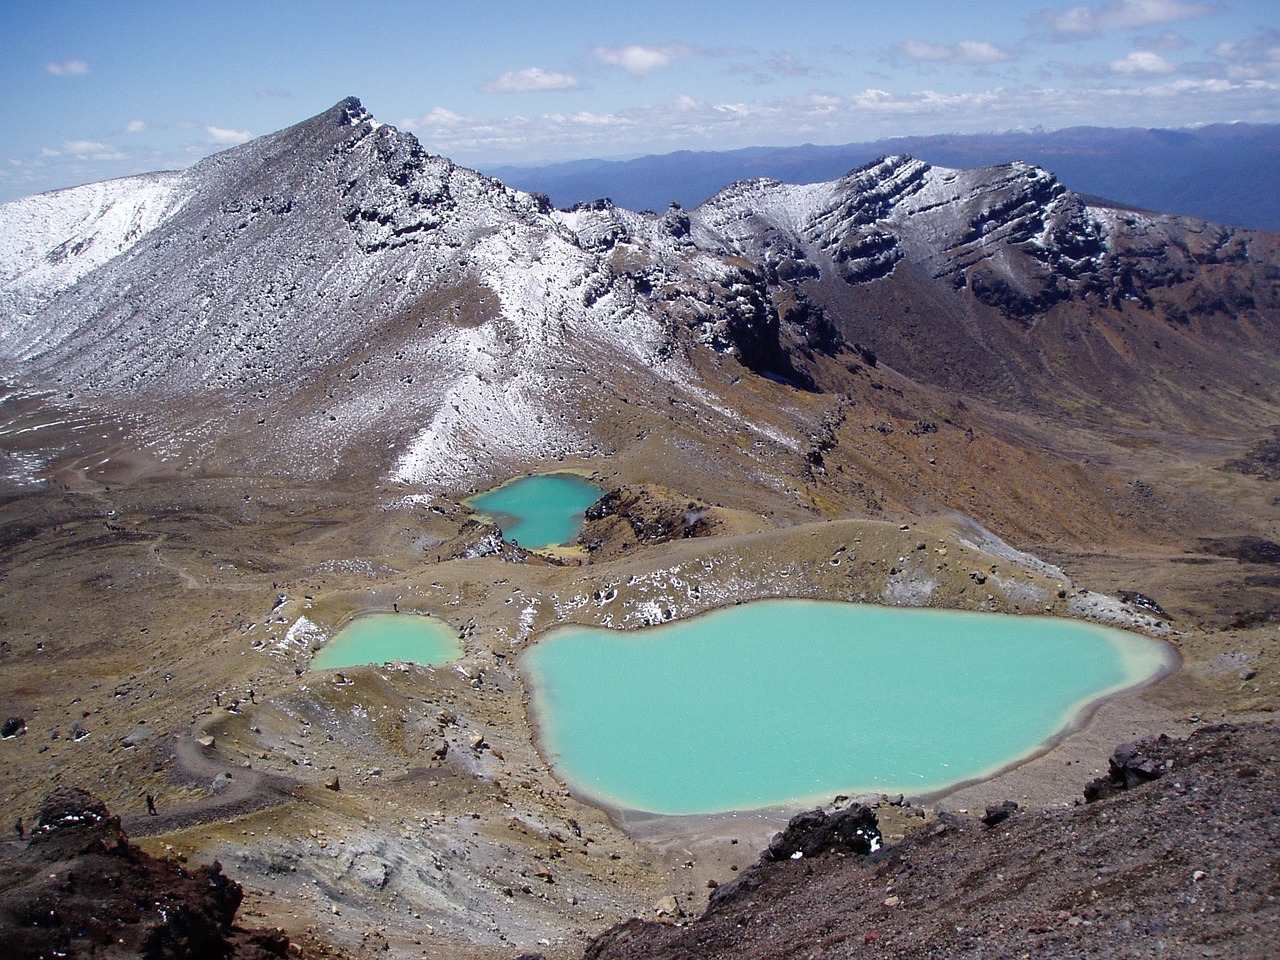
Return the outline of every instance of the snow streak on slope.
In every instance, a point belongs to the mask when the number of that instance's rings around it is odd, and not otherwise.
[[[453,330],[433,343],[452,379],[438,410],[397,463],[393,476],[403,482],[458,482],[474,471],[478,456],[500,455],[511,460],[549,459],[588,450],[591,437],[569,419],[574,409],[552,372],[573,366],[579,376],[608,378],[616,364],[651,370],[656,377],[673,382],[692,374],[678,359],[664,357],[661,350],[668,339],[665,322],[624,283],[620,283],[597,256],[554,229],[523,230],[512,227],[483,237],[471,252],[476,275],[499,299],[499,319],[471,330]]]
[[[183,191],[184,173],[170,172],[123,178],[33,196],[0,205],[0,307],[16,318],[29,316],[55,294],[75,283],[79,278],[123,252],[180,209],[187,195]]]

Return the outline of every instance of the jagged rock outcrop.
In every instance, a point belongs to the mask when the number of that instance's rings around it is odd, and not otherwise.
[[[486,557],[497,557],[507,562],[520,563],[530,562],[533,556],[530,552],[505,540],[500,528],[495,524],[470,517],[463,523],[456,537],[445,543],[431,547],[428,551],[437,562],[459,559],[476,559]]]
[[[228,433],[228,417],[273,425],[269,444],[246,430],[238,441],[254,467],[321,476],[376,436],[394,453],[384,468],[394,479],[448,486],[528,457],[590,451],[595,440],[564,402],[567,384],[600,383],[624,369],[651,391],[683,390],[700,399],[689,352],[704,349],[736,355],[751,367],[787,374],[790,368],[758,270],[693,248],[686,213],[638,214],[602,201],[563,211],[426,151],[413,136],[377,121],[352,97],[314,118],[201,161],[179,176],[118,182],[112,216],[88,217],[82,190],[0,207],[0,308],[15,314],[0,348],[0,357],[83,398],[148,398],[171,412],[196,411],[181,433]],[[37,226],[64,239],[35,244],[14,241]],[[48,231],[46,206],[67,205],[67,222]],[[220,409],[172,401],[201,397]]]
[[[610,491],[586,510],[583,530],[579,539],[597,560],[621,555],[637,545],[650,545],[679,539],[709,535],[714,532],[716,524],[710,505],[656,485],[624,485]]]
[[[900,371],[953,389],[976,391],[1040,407],[1053,404],[1039,385],[1054,382],[1057,395],[1076,394],[1105,402],[1157,406],[1174,393],[1178,403],[1210,411],[1216,385],[1240,381],[1250,361],[1275,366],[1275,352],[1265,341],[1280,337],[1280,292],[1269,278],[1280,249],[1276,237],[1111,206],[1073,193],[1047,171],[1023,162],[975,170],[940,169],[907,157],[888,157],[830,183],[797,185],[759,179],[731,185],[694,211],[694,235],[702,246],[764,263],[770,284],[792,286],[817,308],[846,343],[856,343]],[[1208,397],[1178,390],[1187,369],[1203,370]],[[1229,353],[1217,348],[1212,329],[1234,345]]]
[[[874,810],[859,803],[853,803],[831,812],[820,809],[804,812],[792,818],[784,830],[774,836],[761,858],[762,862],[789,860],[815,856],[832,851],[866,856],[879,846],[881,836]]]
[[[1124,744],[1116,748],[1109,760],[1108,777],[1092,780],[1084,789],[1084,795],[1087,802],[1093,802],[1159,778],[1172,768],[1174,762],[1168,756],[1171,752],[1172,741],[1166,735],[1153,739]]]
[[[116,817],[96,798],[80,789],[60,788],[46,798],[27,844],[0,848],[0,940],[14,960],[56,957],[141,957],[177,960],[266,960],[290,955],[288,940],[281,932],[240,929],[233,923],[243,895],[239,885],[224,875],[219,864],[189,870],[171,861],[157,860],[130,844]]]

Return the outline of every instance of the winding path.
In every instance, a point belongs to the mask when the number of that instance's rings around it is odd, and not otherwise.
[[[204,748],[198,742],[222,717],[212,717],[198,724],[189,736],[179,737],[174,744],[175,773],[178,778],[207,784],[222,773],[229,776],[229,783],[220,793],[169,809],[161,808],[155,816],[136,814],[122,817],[122,825],[130,836],[155,836],[214,821],[226,821],[249,813],[301,799],[299,781],[280,775],[232,765],[221,757],[216,747]]]

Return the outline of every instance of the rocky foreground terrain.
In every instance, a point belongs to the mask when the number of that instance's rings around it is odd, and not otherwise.
[[[0,847],[0,935],[10,956],[30,960],[75,956],[264,960],[289,956],[290,942],[280,931],[246,930],[233,924],[243,894],[239,885],[224,875],[218,863],[188,871],[173,861],[155,859],[130,844],[118,821],[100,801],[80,789],[61,789],[44,801],[27,842],[7,842]]]
[[[536,746],[519,657],[545,631],[565,621],[630,629],[757,597],[790,596],[1078,617],[1149,632],[1175,647],[1180,669],[1158,683],[1107,701],[1043,753],[984,782],[874,810],[884,837],[912,852],[971,842],[1000,877],[1023,876],[994,858],[1006,831],[1059,849],[1053,831],[1162,794],[1176,779],[1076,810],[1081,780],[1104,773],[1113,744],[1153,734],[1189,735],[1204,723],[1264,721],[1280,706],[1280,478],[1280,257],[1277,236],[1118,207],[1071,193],[1049,172],[1025,163],[961,171],[890,156],[825,184],[735,183],[694,210],[629,211],[603,200],[565,210],[453,164],[348,100],[302,123],[177,171],[76,188],[0,205],[0,802],[30,824],[54,788],[81,787],[105,801],[138,847],[195,871],[219,861],[244,888],[237,923],[357,956],[507,958],[523,951],[566,959],[627,918],[699,912],[712,887],[744,872],[793,810],[721,818],[655,818],[591,807],[569,792]],[[576,470],[605,489],[576,544],[542,553],[512,548],[466,506],[466,496],[521,472]],[[311,655],[353,615],[389,609],[434,613],[459,631],[465,655],[444,669],[399,665],[310,673]],[[1050,930],[1082,938],[1101,918],[1054,894],[1050,871],[1027,878],[1027,897]],[[899,945],[906,921],[878,893],[848,902],[851,950],[871,930]],[[850,883],[869,884],[888,861],[809,857],[750,874],[773,884],[847,866]],[[997,831],[939,816],[1009,799],[1022,810]],[[1184,893],[1170,871],[1142,908],[1165,917]],[[637,932],[655,950],[715,924]],[[941,909],[959,876],[940,869],[937,893],[907,910]],[[1259,759],[1241,798],[1274,775],[1274,761]],[[968,879],[994,905],[1016,887]],[[1228,752],[1270,735],[1242,729]],[[1177,944],[1199,942],[1179,911]],[[1210,886],[1221,869],[1187,862]]]
[[[1276,853],[1280,838],[1279,725],[1207,726],[1181,742],[1163,736],[1120,746],[1112,755],[1107,774],[1084,787],[1085,805],[1058,811],[1027,811],[1011,800],[989,805],[981,816],[943,813],[913,825],[905,839],[886,844],[874,809],[848,800],[794,817],[740,876],[722,885],[712,880],[710,903],[699,918],[686,920],[676,897],[658,905],[664,921],[629,920],[602,933],[587,946],[582,960],[688,960],[723,957],[1202,957],[1265,958],[1273,955],[1280,908]],[[282,931],[247,930],[233,924],[242,889],[215,864],[189,871],[173,861],[155,859],[129,843],[116,816],[84,791],[62,790],[45,800],[28,841],[0,845],[0,933],[15,957],[126,956],[252,960],[328,953],[322,945],[291,943]]]
[[[899,842],[870,854],[861,832],[875,822],[871,812],[859,807],[797,818],[741,877],[714,890],[707,910],[695,920],[678,924],[631,920],[604,933],[587,948],[584,960],[677,960],[773,957],[1197,957],[1266,958],[1274,956],[1280,927],[1280,886],[1276,853],[1280,839],[1279,725],[1205,727],[1183,742],[1163,737],[1123,747],[1113,754],[1108,775],[1086,787],[1087,804],[1061,812],[1023,811],[1011,802],[989,806],[983,816],[943,815]]]

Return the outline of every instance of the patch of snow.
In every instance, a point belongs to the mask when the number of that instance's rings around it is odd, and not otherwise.
[[[98,267],[125,252],[181,209],[188,197],[184,172],[169,172],[116,179],[27,197],[0,205],[0,308],[7,308],[24,327],[32,323],[32,315],[52,297]]]
[[[315,648],[326,641],[327,635],[324,630],[304,615],[295,620],[282,637],[275,645],[277,649],[282,651],[309,650]]]
[[[1070,597],[1068,601],[1068,611],[1077,616],[1129,628],[1141,629],[1162,637],[1171,633],[1171,628],[1167,623],[1139,610],[1134,608],[1115,597],[1091,591],[1083,591]]]

